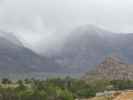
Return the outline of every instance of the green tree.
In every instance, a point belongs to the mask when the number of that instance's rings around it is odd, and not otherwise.
[[[16,87],[16,90],[20,91],[24,91],[28,88],[24,85],[23,81],[20,80],[16,83],[18,83],[18,87]]]
[[[3,78],[1,82],[3,84],[11,84],[12,83],[11,80],[10,80],[7,78]]]

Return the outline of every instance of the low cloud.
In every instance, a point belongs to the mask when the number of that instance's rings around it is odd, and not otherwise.
[[[133,7],[133,1],[131,0],[2,0],[0,4],[0,29],[11,31],[15,32],[21,39],[30,44],[35,44],[40,43],[37,41],[39,41],[46,36],[46,42],[49,42],[54,39],[57,40],[63,37],[64,32],[61,33],[56,31],[63,31],[64,31],[70,28],[86,24],[93,24],[102,26],[108,29],[109,30],[117,32],[133,32],[133,15],[132,11]],[[34,42],[33,39],[33,38],[30,37],[34,37]]]

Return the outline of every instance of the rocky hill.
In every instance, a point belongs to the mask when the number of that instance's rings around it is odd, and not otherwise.
[[[110,79],[111,80],[123,80],[127,79],[125,80],[129,79],[133,80],[133,65],[129,64],[126,64],[122,62],[117,58],[113,57],[109,57],[104,60],[106,61],[103,61],[100,65],[99,63],[93,71],[91,71],[87,72],[85,76],[84,74],[84,79],[88,79],[93,77],[94,78]]]

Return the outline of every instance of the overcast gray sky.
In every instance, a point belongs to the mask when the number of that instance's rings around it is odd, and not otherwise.
[[[47,37],[56,37],[56,35],[51,33],[53,33],[57,30],[61,30],[65,29],[86,24],[93,24],[104,27],[105,28],[112,31],[119,32],[133,32],[133,0],[1,0],[0,5],[0,28],[5,30],[14,31],[17,33],[21,33],[19,35],[23,37],[26,41],[30,42],[35,43],[41,39],[42,35],[45,35],[47,39]]]

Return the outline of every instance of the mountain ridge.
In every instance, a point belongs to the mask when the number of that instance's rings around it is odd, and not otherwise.
[[[0,32],[0,72],[4,72],[8,73],[6,72],[14,73],[19,72],[17,73],[22,72],[26,73],[29,72],[55,72],[59,70],[61,68],[60,65],[53,60],[45,56],[41,56],[37,54],[28,48],[24,47],[23,45],[14,35],[7,32],[8,33],[1,31]],[[9,33],[11,37],[7,37],[9,36]]]
[[[78,72],[76,73],[83,72],[87,72],[85,71],[94,68],[92,67],[100,63],[104,60],[104,58],[109,56],[112,55],[116,55],[120,57],[125,63],[132,63],[133,61],[133,56],[132,52],[133,48],[132,44],[133,42],[133,34],[119,34],[107,31],[103,29],[100,29],[99,30],[99,27],[97,32],[97,27],[93,26],[92,30],[90,25],[86,25],[88,26],[82,26],[75,29],[70,32],[70,35],[66,37],[66,41],[65,42],[60,49],[59,52],[49,56],[51,58],[53,58],[63,66],[66,66],[70,68],[71,69],[73,69],[72,72]],[[44,53],[40,54],[43,55],[43,54]],[[99,31],[100,30],[100,33]],[[100,35],[101,34],[103,35]]]

